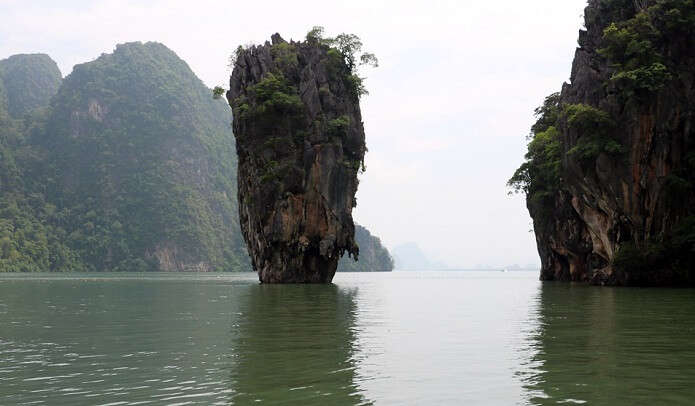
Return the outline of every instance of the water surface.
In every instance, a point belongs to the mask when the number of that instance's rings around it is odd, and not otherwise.
[[[136,274],[0,275],[0,404],[94,405],[179,404],[395,405],[410,404],[484,404],[488,405],[605,404],[617,405],[694,404],[695,393],[695,289],[617,289],[537,282],[537,272],[397,272],[382,274],[338,274],[331,286],[292,285],[279,286],[259,285],[254,274]]]

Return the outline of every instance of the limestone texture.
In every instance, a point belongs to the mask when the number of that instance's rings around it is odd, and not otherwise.
[[[351,70],[337,50],[317,41],[287,42],[275,33],[271,42],[238,50],[227,97],[235,115],[233,125],[238,155],[238,198],[241,229],[254,267],[262,283],[330,283],[334,275],[339,259],[346,252],[356,260],[359,250],[354,238],[355,228],[351,212],[356,205],[355,195],[358,185],[358,172],[362,166],[365,150],[365,138],[359,103],[359,93],[354,84]]]
[[[695,55],[693,6],[690,2],[652,1],[647,2],[590,0],[585,12],[586,29],[581,31],[571,73],[571,82],[563,85],[560,95],[560,106],[579,105],[590,106],[607,113],[612,125],[601,130],[620,147],[618,153],[608,153],[602,150],[591,160],[582,159],[572,150],[593,135],[590,130],[571,125],[565,113],[556,121],[562,153],[561,180],[549,207],[528,199],[528,208],[533,218],[537,244],[542,263],[541,280],[585,281],[594,284],[621,285],[676,285],[693,283],[693,272],[688,269],[693,253],[692,227],[688,225],[695,213],[695,191],[693,187],[695,86]],[[609,39],[620,40],[624,27],[640,34],[629,34],[636,38],[618,61],[605,50],[610,46]],[[625,263],[627,249],[633,252],[629,266],[617,266],[622,259]],[[669,74],[654,78],[660,66],[664,67]],[[641,61],[648,58],[661,62],[645,64]],[[648,56],[634,56],[639,51]]]

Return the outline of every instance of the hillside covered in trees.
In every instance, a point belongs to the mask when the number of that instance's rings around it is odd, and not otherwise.
[[[249,271],[250,263],[239,229],[236,180],[237,160],[231,128],[232,114],[223,101],[213,99],[211,92],[175,53],[159,43],[131,43],[118,46],[112,54],[104,54],[94,61],[76,66],[64,80],[55,64],[47,55],[19,55],[0,61],[0,251],[0,271]],[[382,264],[359,262],[360,269],[382,268]],[[384,249],[371,235],[363,244]]]

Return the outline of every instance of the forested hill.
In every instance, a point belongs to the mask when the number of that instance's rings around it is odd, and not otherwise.
[[[34,149],[29,146],[27,140],[31,135],[40,131],[46,116],[48,103],[57,90],[62,78],[54,62],[44,55],[20,55],[0,61],[0,271],[37,271],[53,269],[49,257],[51,252],[55,254],[64,251],[58,237],[44,217],[44,209],[51,210],[52,206],[45,204],[42,194],[33,192],[41,188],[30,186],[36,181],[40,182],[39,175],[34,170],[40,158]],[[51,83],[47,88],[41,88],[37,83]],[[46,69],[47,65],[56,69]]]
[[[212,98],[211,92],[175,53],[159,43],[130,43],[118,46],[112,54],[104,54],[94,61],[79,65],[62,82],[54,62],[44,55],[16,56],[0,62],[0,155],[0,271],[241,271],[250,269],[249,259],[239,231],[236,183],[236,155],[231,127],[231,112],[224,102]],[[367,270],[379,266],[362,262]]]
[[[355,261],[345,254],[338,263],[338,271],[358,272],[371,271],[383,272],[384,271],[392,271],[394,267],[394,261],[390,253],[381,243],[380,239],[372,234],[365,228],[356,224],[355,227],[355,240],[360,249],[359,261]]]
[[[65,216],[59,223],[67,235],[71,246],[90,268],[120,270],[204,271],[245,268],[248,263],[240,244],[235,195],[235,173],[236,157],[233,137],[230,130],[231,115],[224,104],[211,98],[209,90],[171,50],[158,43],[132,43],[118,46],[113,54],[102,55],[95,61],[76,66],[54,98],[45,133],[32,141],[50,154],[45,161],[46,196]]]
[[[52,96],[56,94],[62,81],[62,75],[57,65],[47,54],[19,54],[0,61],[0,80],[5,90],[4,94],[0,94],[0,104],[6,106],[8,113],[15,118],[21,118],[24,114],[29,113],[38,108],[47,106]]]

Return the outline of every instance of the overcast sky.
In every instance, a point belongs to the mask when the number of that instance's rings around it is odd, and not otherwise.
[[[527,133],[533,121],[533,110],[547,94],[557,91],[568,78],[586,0],[507,0],[485,1],[453,0],[360,0],[342,1],[308,0],[277,1],[167,0],[0,0],[0,59],[16,53],[45,52],[57,61],[64,75],[69,74],[74,64],[85,62],[112,51],[117,43],[132,41],[160,41],[172,49],[211,87],[228,82],[227,56],[240,44],[264,42],[276,31],[286,39],[301,39],[313,25],[323,25],[330,36],[344,31],[361,36],[367,50],[379,56],[380,68],[364,71],[370,95],[361,100],[369,152],[366,159],[367,173],[362,174],[355,219],[381,238],[388,248],[413,240],[428,256],[452,266],[469,267],[485,264],[494,266],[540,263],[523,197],[507,197],[506,181],[523,159]]]

